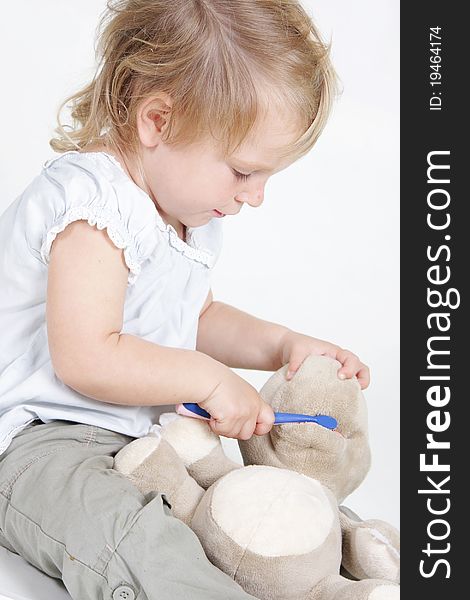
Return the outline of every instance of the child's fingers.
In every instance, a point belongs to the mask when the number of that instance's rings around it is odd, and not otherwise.
[[[253,435],[261,436],[266,434],[271,430],[273,425],[271,424],[262,423],[258,423],[255,428],[253,433],[255,434]]]
[[[370,384],[370,373],[369,368],[360,361],[358,357],[349,351],[344,350],[338,353],[338,359],[344,364],[338,371],[338,377],[341,379],[347,379],[356,376],[361,387],[361,389],[365,389]]]
[[[255,435],[264,435],[270,431],[274,424],[275,416],[272,407],[266,403],[263,404],[257,418],[257,423],[254,432]]]
[[[341,379],[348,379],[354,376],[356,376],[361,385],[362,390],[369,385],[370,379],[369,371],[368,367],[361,362],[357,356],[345,350],[340,359],[343,365],[338,371],[338,377]]]
[[[251,420],[244,422],[239,431],[230,437],[242,440],[249,440],[255,432],[257,424],[255,420]]]
[[[290,359],[287,370],[286,377],[287,380],[291,380],[294,375],[299,368],[303,360],[299,357],[295,358],[295,357]]]
[[[233,419],[221,419],[217,420],[212,417],[209,422],[209,426],[214,433],[220,436],[229,437],[236,437],[241,428],[240,426],[237,426],[237,421]]]
[[[350,378],[356,374],[362,364],[358,357],[351,352],[346,350],[340,350],[337,355],[337,360],[342,363],[342,367],[338,371],[338,375],[340,379]]]
[[[364,365],[363,366],[356,375],[359,383],[361,387],[361,389],[364,389],[368,387],[370,383],[370,372],[368,367]]]
[[[286,378],[289,382],[292,378],[296,372],[300,367],[305,357],[304,353],[302,356],[292,357],[289,361],[288,367],[286,375]]]

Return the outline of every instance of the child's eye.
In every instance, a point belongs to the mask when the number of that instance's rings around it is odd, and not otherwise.
[[[239,172],[234,169],[232,169],[232,170],[238,180],[246,181],[250,175],[248,174],[244,174]]]

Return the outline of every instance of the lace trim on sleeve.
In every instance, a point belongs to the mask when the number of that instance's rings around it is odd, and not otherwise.
[[[123,249],[125,262],[129,269],[128,284],[133,286],[141,270],[141,266],[138,258],[137,253],[130,236],[121,223],[117,215],[111,212],[104,207],[98,207],[80,206],[69,209],[49,230],[41,247],[41,257],[47,265],[49,262],[51,246],[57,235],[60,233],[71,223],[78,220],[85,220],[92,226],[96,226],[99,231],[105,229],[110,239],[117,248]]]

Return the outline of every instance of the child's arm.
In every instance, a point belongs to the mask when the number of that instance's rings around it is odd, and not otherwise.
[[[86,395],[112,403],[147,405],[177,403],[182,396],[196,402],[211,391],[207,381],[213,378],[212,387],[220,380],[224,366],[200,352],[160,346],[133,335],[120,334],[123,323],[123,309],[128,273],[121,251],[112,244],[105,231],[99,232],[83,221],[77,221],[68,226],[53,242],[49,267],[46,312],[49,347],[54,370],[62,381]],[[190,371],[192,377],[181,377],[181,373]]]
[[[282,365],[279,350],[283,336],[290,330],[286,327],[257,318],[234,307],[221,302],[212,300],[211,291],[199,320],[197,340],[197,349],[206,354],[215,358],[229,367],[273,371],[278,370]]]
[[[77,220],[58,235],[52,246],[49,267],[46,312],[49,347],[52,364],[57,375],[66,385],[91,398],[110,403],[129,405],[158,405],[182,402],[195,402],[202,405],[214,418],[210,425],[216,433],[247,440],[253,433],[264,434],[271,428],[274,418],[271,408],[263,402],[255,388],[220,362],[199,351],[165,347],[128,334],[121,334],[128,272],[122,252],[111,243],[105,231],[98,231],[85,222]]]
[[[341,378],[357,377],[362,389],[369,385],[369,369],[352,353],[328,342],[295,332],[283,326],[257,318],[222,302],[215,301],[209,302],[212,297],[209,293],[208,304],[199,320],[197,343],[197,349],[205,353],[230,367],[271,371],[275,371],[289,363],[287,378],[291,378],[309,354],[325,354],[339,361],[342,365],[338,372]]]

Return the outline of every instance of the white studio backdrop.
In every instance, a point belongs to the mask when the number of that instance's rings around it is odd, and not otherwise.
[[[225,218],[225,246],[214,273],[213,289],[215,297],[262,318],[278,322],[303,333],[335,342],[359,355],[371,367],[372,383],[366,391],[373,464],[365,482],[344,502],[364,518],[383,518],[399,526],[399,7],[398,0],[303,0],[303,5],[314,18],[325,39],[332,41],[332,58],[344,88],[325,131],[311,153],[269,180],[263,206],[255,210],[248,207],[235,219]],[[2,140],[0,170],[1,184],[0,213],[12,202],[53,154],[47,143],[52,135],[57,107],[64,97],[86,83],[93,73],[95,28],[106,1],[102,0],[16,0],[3,11],[0,27]],[[238,371],[259,389],[268,376],[268,372]],[[225,444],[231,453],[237,450],[232,439]]]

